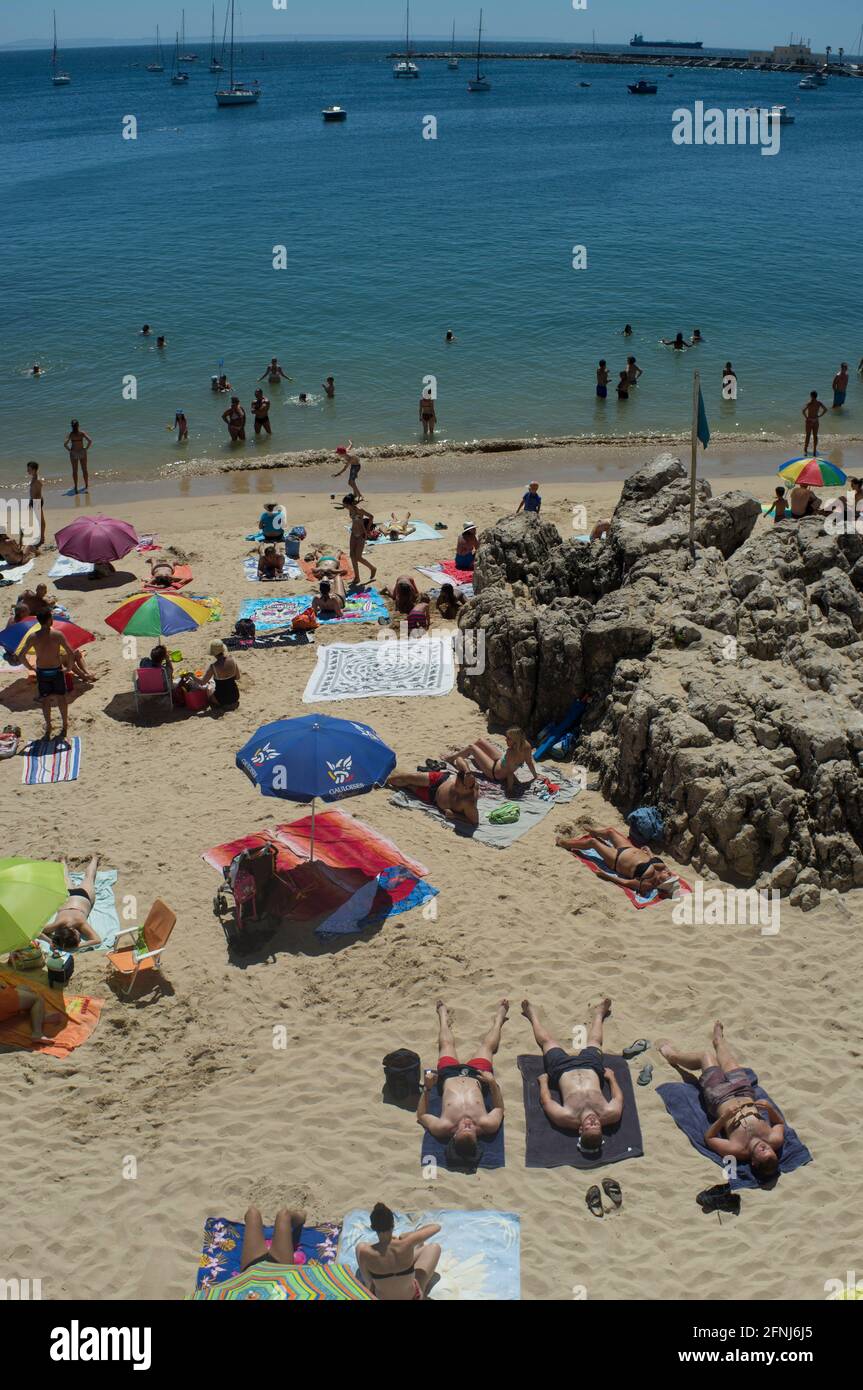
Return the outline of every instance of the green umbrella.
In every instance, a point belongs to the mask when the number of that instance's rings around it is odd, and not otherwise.
[[[5,953],[27,945],[66,900],[68,895],[63,865],[56,862],[33,861],[19,858],[2,858],[0,862],[0,953]]]

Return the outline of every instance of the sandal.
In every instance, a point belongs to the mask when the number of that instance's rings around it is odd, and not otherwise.
[[[603,1180],[602,1185],[603,1190],[616,1209],[621,1208],[623,1199],[621,1187],[617,1181],[611,1178]]]
[[[625,1059],[630,1060],[644,1052],[651,1046],[650,1041],[642,1038],[635,1041],[635,1042],[622,1050],[622,1055]]]
[[[604,1215],[600,1190],[598,1186],[594,1185],[589,1188],[584,1199],[589,1210],[594,1216],[602,1218]]]
[[[725,1212],[726,1214],[739,1215],[740,1209],[740,1197],[739,1193],[731,1191],[727,1184],[717,1184],[717,1185],[698,1194],[696,1200],[700,1208],[707,1214],[714,1212]]]
[[[646,1086],[651,1083],[654,1071],[653,1063],[646,1063],[638,1075],[637,1082],[638,1086]]]

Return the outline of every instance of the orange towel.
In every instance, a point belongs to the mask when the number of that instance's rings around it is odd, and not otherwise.
[[[150,581],[142,582],[142,588],[149,592],[176,592],[190,583],[193,577],[191,567],[184,565],[174,565],[172,582],[169,586],[155,585]]]
[[[346,585],[353,582],[355,576],[349,555],[342,551],[339,555],[339,559],[340,567],[344,573],[342,577]],[[314,573],[315,563],[300,559],[298,562],[307,578],[313,583],[317,584],[319,582]]]
[[[52,989],[33,976],[4,969],[0,971],[1,981],[18,989],[27,989],[43,998],[46,1003],[45,1035],[51,1038],[50,1044],[35,1043],[31,1036],[29,1014],[18,1014],[0,1023],[0,1045],[18,1047],[65,1059],[76,1048],[87,1041],[97,1025],[104,1001],[95,997],[66,994],[62,991]],[[62,1014],[62,1019],[48,1017],[52,1012]]]

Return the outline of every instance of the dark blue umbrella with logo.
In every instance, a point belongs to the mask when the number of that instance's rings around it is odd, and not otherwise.
[[[367,792],[383,784],[395,767],[396,755],[368,725],[320,714],[310,715],[278,721],[262,726],[236,754],[236,764],[265,795],[312,805],[310,860],[314,858],[314,820],[316,799],[331,802]]]

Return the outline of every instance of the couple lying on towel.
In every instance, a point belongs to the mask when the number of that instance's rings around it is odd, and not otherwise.
[[[653,856],[648,848],[635,846],[626,835],[610,827],[597,830],[589,830],[575,837],[559,834],[555,844],[568,850],[591,850],[600,855],[609,872],[598,871],[597,877],[643,894],[655,889],[666,896],[674,896],[680,886],[680,881],[659,857]]]
[[[460,820],[475,827],[479,822],[477,806],[479,791],[477,779],[467,761],[471,758],[481,773],[490,780],[504,784],[508,796],[512,795],[516,772],[523,766],[527,767],[533,778],[537,777],[530,744],[521,729],[512,728],[506,732],[506,748],[503,753],[487,739],[481,739],[461,750],[448,753],[446,760],[452,763],[456,771],[443,770],[408,772],[397,767],[387,780],[387,785],[396,790],[408,790],[427,804],[436,807],[450,820]]]

